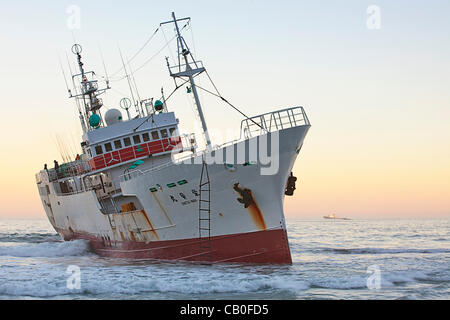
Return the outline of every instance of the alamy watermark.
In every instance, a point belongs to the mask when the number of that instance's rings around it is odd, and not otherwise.
[[[66,25],[68,29],[72,31],[75,30],[80,30],[81,28],[81,10],[79,6],[75,5],[71,5],[67,7],[66,12],[68,15],[66,22]]]
[[[67,289],[72,290],[80,290],[81,288],[81,268],[75,265],[71,265],[67,268],[66,272],[69,276],[66,281],[66,285]]]
[[[366,25],[369,30],[377,30],[381,29],[381,10],[379,6],[375,5],[371,5],[367,8],[366,12],[368,16],[366,21]]]
[[[367,269],[366,273],[370,275],[367,279],[366,282],[367,288],[370,290],[377,290],[381,289],[381,271],[379,266],[377,265],[372,265],[367,268]]]
[[[204,162],[209,165],[216,164],[222,164],[232,172],[235,165],[257,165],[260,169],[260,175],[275,175],[279,172],[280,164],[280,136],[279,131],[272,132],[243,140],[235,141],[219,146],[214,146],[202,153],[199,153],[183,161],[175,161],[176,157],[182,145],[181,143],[176,145],[172,152],[172,158],[176,164],[201,164]],[[294,147],[291,152],[296,152]],[[216,131],[216,138],[219,133]]]

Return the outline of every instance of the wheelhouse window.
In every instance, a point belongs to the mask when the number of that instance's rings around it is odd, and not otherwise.
[[[130,146],[131,144],[131,139],[127,137],[128,138],[124,138],[124,145],[126,146]]]
[[[161,131],[161,134],[162,138],[167,138],[168,137],[168,133],[167,129],[163,129],[159,131]]]
[[[133,140],[134,144],[138,144],[141,143],[141,140],[139,135],[135,135],[134,137],[133,135]]]
[[[101,145],[97,145],[99,146],[95,146],[95,149],[96,155],[99,155],[103,154],[103,149]]]
[[[159,135],[158,131],[153,131],[151,132],[152,136],[152,139],[155,140],[159,140],[160,138],[159,139]]]
[[[103,146],[105,146],[105,152],[110,152],[112,151],[112,147],[111,143],[107,143]]]
[[[177,135],[176,134],[176,128],[169,128],[170,137],[171,136]]]
[[[119,149],[123,148],[122,147],[122,145],[121,140],[117,140],[115,141],[114,142],[114,146],[116,150]]]
[[[146,142],[150,141],[150,138],[149,133],[145,133],[141,136],[143,137],[143,141]]]

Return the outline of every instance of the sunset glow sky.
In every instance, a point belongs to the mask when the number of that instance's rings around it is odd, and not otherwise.
[[[1,146],[0,217],[45,217],[35,183],[34,174],[55,159],[62,161],[54,140],[57,135],[66,141],[68,149],[77,150],[81,132],[74,103],[68,98],[58,59],[62,60],[67,72],[66,52],[74,69],[75,57],[69,52],[74,39],[83,46],[85,68],[104,75],[100,46],[109,75],[121,67],[118,44],[127,59],[133,55],[163,21],[169,20],[172,10],[180,17],[191,16],[193,28],[185,31],[185,37],[196,57],[203,61],[221,92],[227,99],[250,115],[298,105],[304,106],[312,125],[294,169],[299,179],[295,197],[286,199],[285,208],[287,218],[318,218],[329,213],[356,218],[413,218],[450,217],[450,4],[449,0],[435,1],[356,1],[248,1],[25,1],[15,2],[0,0],[1,56],[0,62],[1,112]],[[164,57],[174,53],[164,50],[135,75],[142,96],[159,97],[161,85],[170,94],[174,83],[167,73]],[[210,129],[219,131],[234,127],[238,130],[241,117],[217,99],[202,94],[205,115]],[[169,104],[169,109],[175,112],[185,133],[194,128],[192,106],[181,89]],[[165,45],[164,36],[160,31],[133,63],[136,69]],[[111,82],[113,89],[103,98],[107,107],[118,107],[119,100],[129,92],[127,82]],[[69,5],[80,7],[80,28],[72,32],[67,26]],[[380,29],[369,29],[367,7],[377,5],[380,9]],[[173,37],[172,29],[163,29],[167,38]]]

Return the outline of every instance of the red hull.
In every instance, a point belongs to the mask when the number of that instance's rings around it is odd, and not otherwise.
[[[277,230],[269,230],[254,232],[211,237],[209,244],[207,240],[194,239],[159,241],[147,243],[129,241],[117,242],[111,241],[86,234],[77,233],[65,230],[58,230],[59,233],[63,235],[65,240],[84,239],[89,241],[94,251],[100,256],[117,258],[134,259],[147,259],[176,260],[221,263],[244,263],[273,264],[290,264],[292,263],[286,230],[280,229]]]

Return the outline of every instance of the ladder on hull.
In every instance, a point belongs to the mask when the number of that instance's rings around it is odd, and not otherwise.
[[[210,181],[207,164],[203,161],[201,174],[199,188],[199,237],[200,249],[202,257],[202,261],[212,263],[211,233],[211,200],[210,191],[211,193]]]

